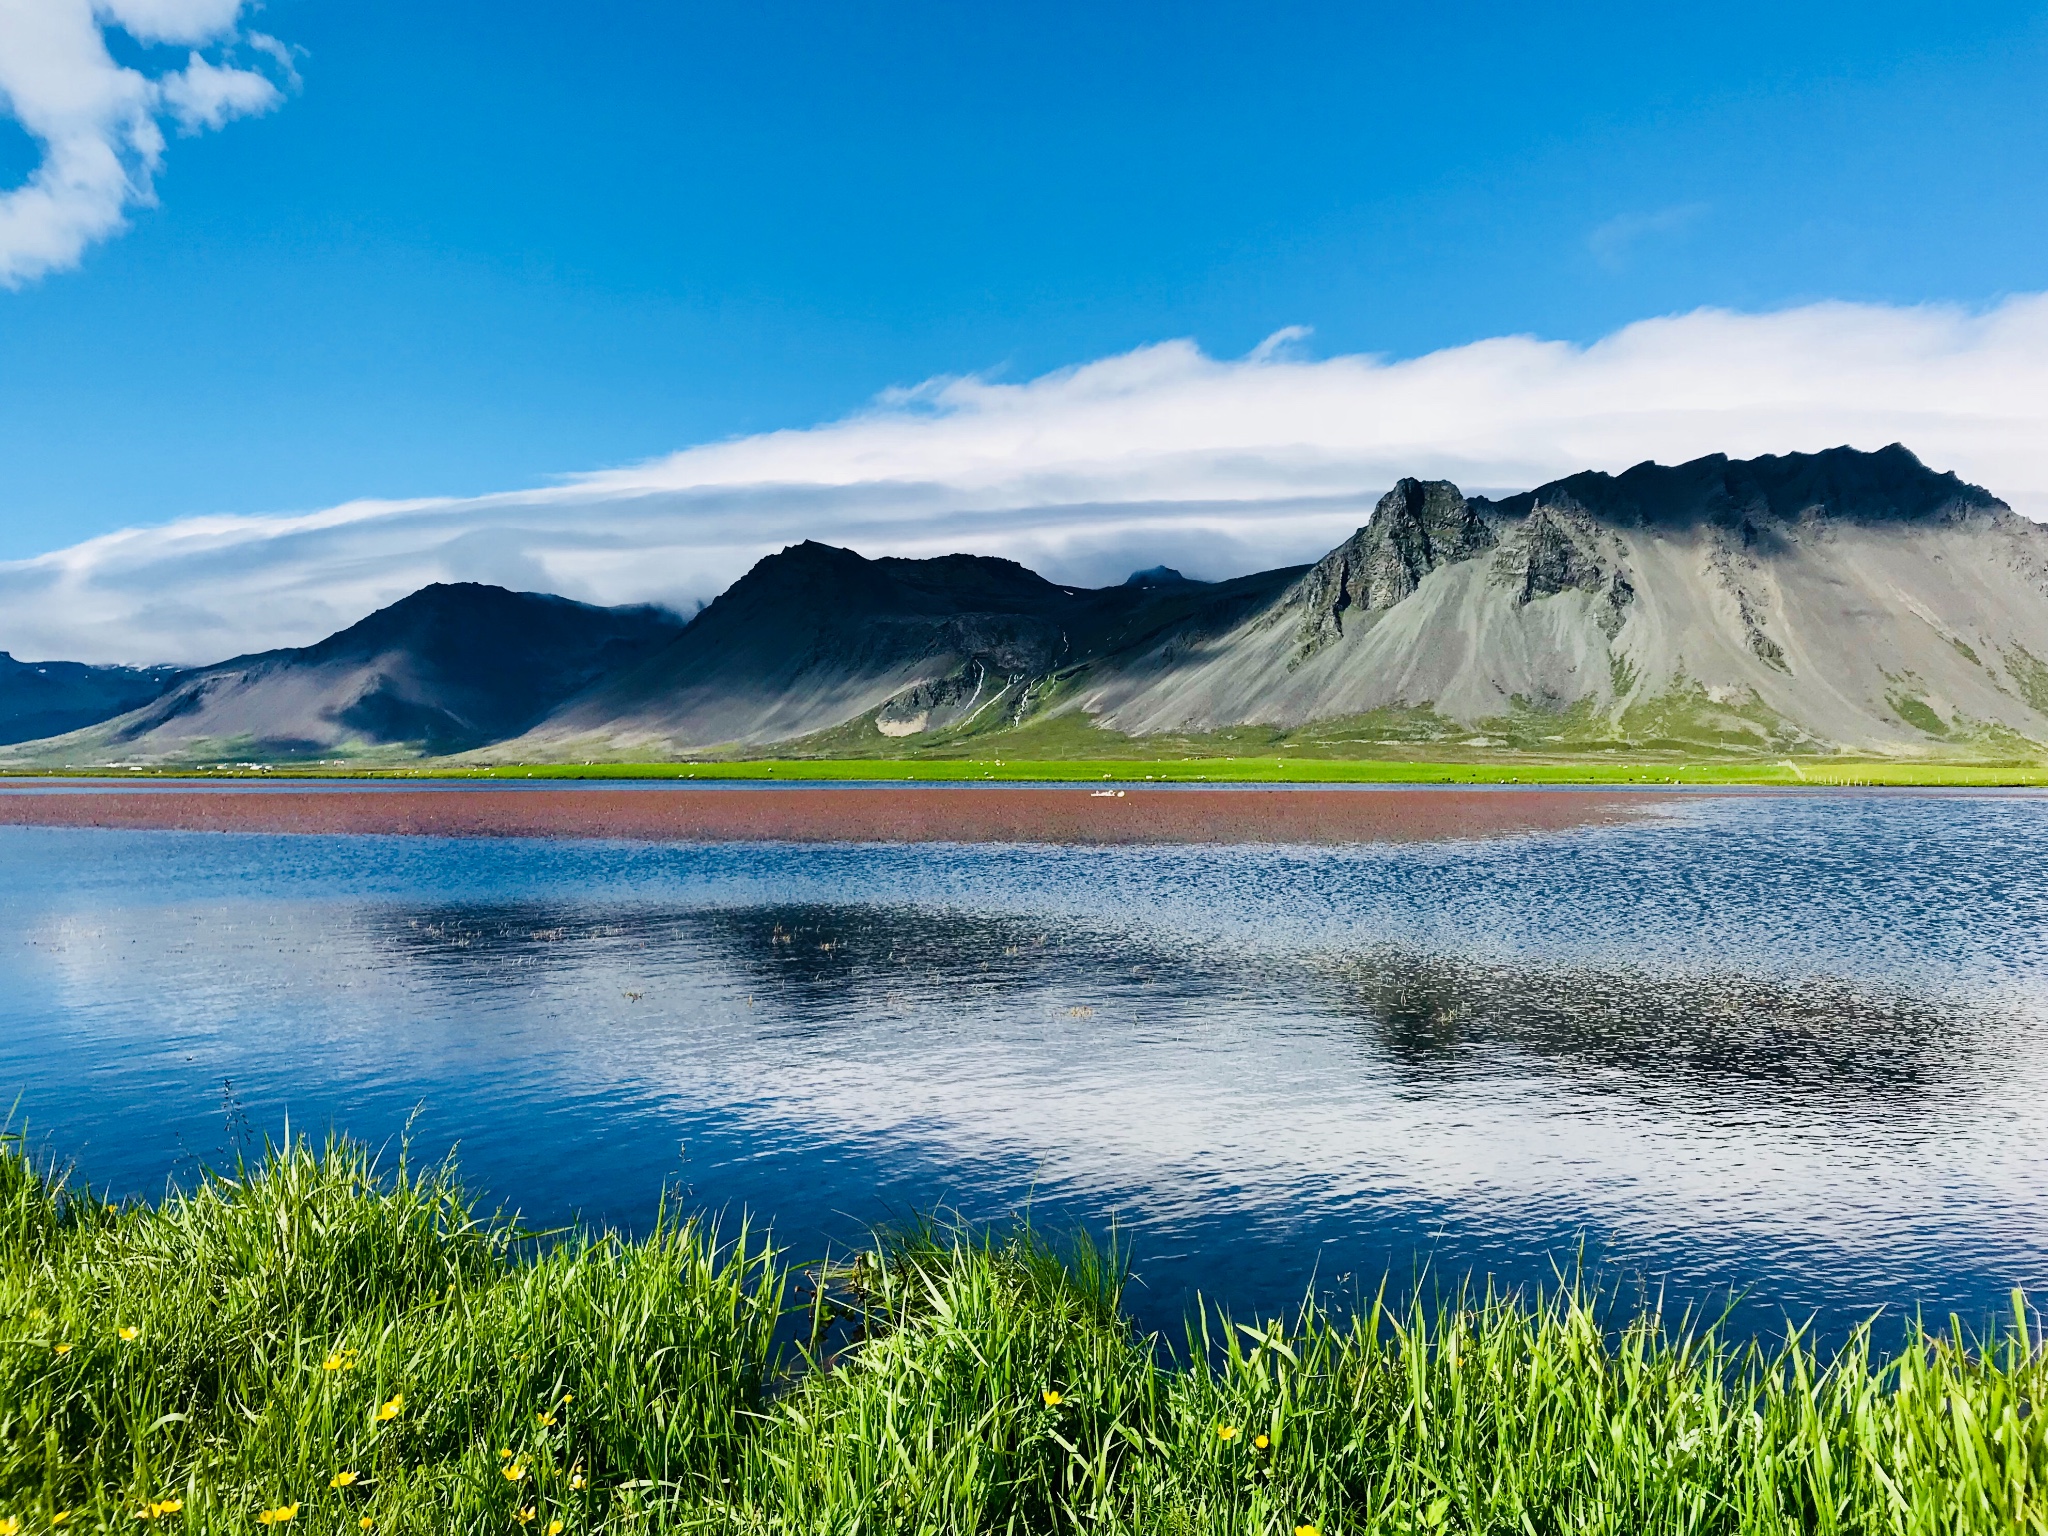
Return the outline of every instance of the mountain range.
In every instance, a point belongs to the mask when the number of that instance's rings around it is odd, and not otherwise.
[[[1834,750],[2037,755],[2048,738],[2048,530],[1898,446],[1581,473],[1502,500],[1466,496],[1451,482],[1404,479],[1382,497],[1366,525],[1314,564],[1201,583],[1160,566],[1109,589],[1065,586],[995,557],[875,558],[809,541],[767,557],[688,622],[659,608],[610,609],[472,584],[431,586],[321,642],[181,673],[39,664],[70,689],[38,716],[0,666],[0,717],[82,727],[3,750],[16,763],[119,763],[463,755],[482,761],[647,760],[713,755],[1076,752],[1247,750],[1276,743],[1346,753],[1391,743],[1575,751],[1663,748],[1780,753]]]
[[[132,710],[157,698],[182,675],[181,669],[166,667],[95,666],[65,661],[26,663],[0,651],[0,745],[57,735]]]

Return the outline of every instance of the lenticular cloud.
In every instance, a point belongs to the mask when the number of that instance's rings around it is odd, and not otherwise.
[[[658,601],[689,611],[780,545],[811,537],[877,554],[989,553],[1017,558],[1058,579],[1099,584],[1161,561],[1206,578],[1315,558],[1364,520],[1379,492],[1402,474],[1452,479],[1469,490],[1517,490],[1585,467],[1617,471],[1637,462],[1906,443],[1932,465],[1989,487],[2024,513],[2048,519],[2048,295],[2030,295],[1982,312],[1827,303],[1756,316],[1714,310],[1639,322],[1586,347],[1525,337],[1494,338],[1400,362],[1364,356],[1304,359],[1287,335],[1239,360],[1212,359],[1188,341],[1167,342],[1015,384],[955,376],[896,392],[833,424],[700,446],[640,465],[488,497],[352,504],[298,516],[198,518],[105,536],[40,558],[0,565],[0,645],[18,656],[194,662],[316,638],[432,580],[479,580],[608,603]]]

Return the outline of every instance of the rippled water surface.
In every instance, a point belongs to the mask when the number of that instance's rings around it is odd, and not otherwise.
[[[934,1205],[981,1219],[1031,1206],[1041,1225],[1119,1220],[1134,1244],[1147,1320],[1175,1322],[1197,1291],[1245,1310],[1287,1307],[1311,1284],[1334,1291],[1485,1276],[1531,1285],[1585,1257],[1616,1289],[1725,1304],[1759,1330],[1815,1314],[1830,1332],[1878,1305],[1984,1320],[2014,1284],[2048,1290],[2048,800],[2026,795],[1688,798],[1656,824],[1481,842],[1345,849],[676,846],[0,829],[0,1099],[97,1185],[145,1194],[282,1126],[396,1138],[436,1155],[455,1143],[470,1180],[534,1220],[645,1222],[665,1184],[696,1205],[760,1213],[800,1253]]]

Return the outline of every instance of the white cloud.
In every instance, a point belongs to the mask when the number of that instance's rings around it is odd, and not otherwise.
[[[233,48],[242,0],[0,0],[0,106],[40,143],[43,159],[25,183],[0,194],[0,283],[10,287],[76,264],[87,246],[120,230],[129,207],[153,203],[153,180],[165,148],[158,118],[172,116],[187,133],[218,127],[234,117],[267,111],[283,99],[276,85],[260,72],[206,59],[195,47]],[[140,42],[194,46],[183,69],[155,74],[114,61],[102,29],[116,25]],[[274,59],[274,39],[250,43]]]
[[[18,656],[206,662],[242,650],[310,641],[431,580],[475,579],[606,602],[657,600],[683,607],[714,595],[764,553],[809,536],[875,554],[971,551],[1016,557],[1059,579],[1102,583],[1159,560],[1208,577],[1314,558],[1363,521],[1379,491],[1402,474],[1452,478],[1469,490],[1520,489],[1574,471],[1724,452],[1736,456],[1899,441],[2037,517],[2048,517],[2048,294],[2014,298],[1987,312],[1828,303],[1759,316],[1709,310],[1635,323],[1589,346],[1503,336],[1397,363],[1358,355],[1311,361],[1276,345],[1239,360],[1212,359],[1187,342],[1167,342],[1013,385],[971,377],[932,380],[827,426],[736,439],[538,489],[476,498],[354,504],[288,517],[202,517],[104,536],[36,559],[0,564],[0,644]]]
[[[194,51],[185,70],[165,76],[160,85],[161,100],[188,134],[220,127],[234,117],[257,114],[271,109],[282,99],[278,88],[265,76],[251,71],[214,65]]]
[[[232,31],[247,0],[97,0],[91,8],[141,41],[183,44],[203,43]]]

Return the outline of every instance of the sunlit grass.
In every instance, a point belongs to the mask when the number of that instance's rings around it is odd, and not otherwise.
[[[1296,1316],[1244,1325],[1204,1313],[1173,1349],[1137,1333],[1121,1311],[1122,1262],[1083,1240],[1057,1252],[1027,1232],[978,1237],[928,1227],[890,1238],[850,1262],[792,1270],[748,1235],[666,1217],[644,1238],[565,1234],[541,1243],[472,1210],[447,1167],[377,1169],[363,1149],[341,1141],[317,1152],[301,1144],[154,1206],[110,1207],[43,1175],[15,1149],[0,1149],[0,1516],[14,1531],[111,1530],[942,1532],[2048,1532],[2048,1358],[2018,1297],[2008,1337],[1986,1348],[1909,1328],[1898,1352],[1879,1359],[1867,1330],[1827,1357],[1797,1341],[1771,1353],[1649,1314],[1615,1320],[1583,1292]]]
[[[575,781],[966,783],[970,782],[1264,784],[1577,785],[1742,787],[2035,787],[2048,785],[2048,765],[2037,761],[1819,756],[1790,758],[1669,756],[1655,757],[1480,754],[1457,760],[1426,758],[1337,758],[1290,752],[1278,755],[1063,759],[979,758],[799,758],[681,762],[599,762],[478,766],[425,760],[393,769],[287,764],[256,770],[245,765],[158,767],[121,771],[123,779],[311,779]],[[91,777],[95,769],[7,772],[0,777]]]
[[[1482,756],[1468,760],[1328,758],[1290,754],[1275,756],[1097,759],[773,759],[688,762],[611,762],[477,767],[428,761],[393,769],[290,766],[263,769],[162,767],[122,772],[125,779],[312,779],[578,781],[962,783],[966,782],[1286,784],[1537,785],[1759,787],[2036,787],[2048,785],[2048,765],[2035,762],[1842,757],[1621,759],[1610,757]],[[91,777],[95,769],[6,773],[0,777]]]
[[[1914,787],[2030,787],[2048,785],[2048,767],[2041,764],[1854,758],[1622,760],[1595,758],[1492,757],[1468,761],[1336,759],[1288,756],[1132,760],[894,759],[860,760],[769,760],[695,763],[552,765],[493,768],[450,776],[512,779],[639,779],[762,782],[1034,782],[1383,784]],[[435,776],[424,768],[398,776]]]
[[[174,1499],[184,1529],[250,1529],[267,1510],[276,1524],[389,1531],[511,1528],[521,1508],[583,1528],[645,1496],[635,1482],[701,1498],[737,1460],[781,1308],[780,1273],[743,1231],[724,1244],[710,1228],[667,1220],[632,1244],[603,1235],[523,1245],[509,1225],[475,1216],[445,1167],[378,1172],[363,1149],[340,1142],[318,1154],[299,1143],[239,1178],[212,1178],[156,1207],[111,1208],[36,1176],[17,1152],[0,1154],[0,1511],[36,1531],[67,1510],[66,1528],[132,1528],[138,1512]],[[508,1478],[502,1447],[522,1474]]]

